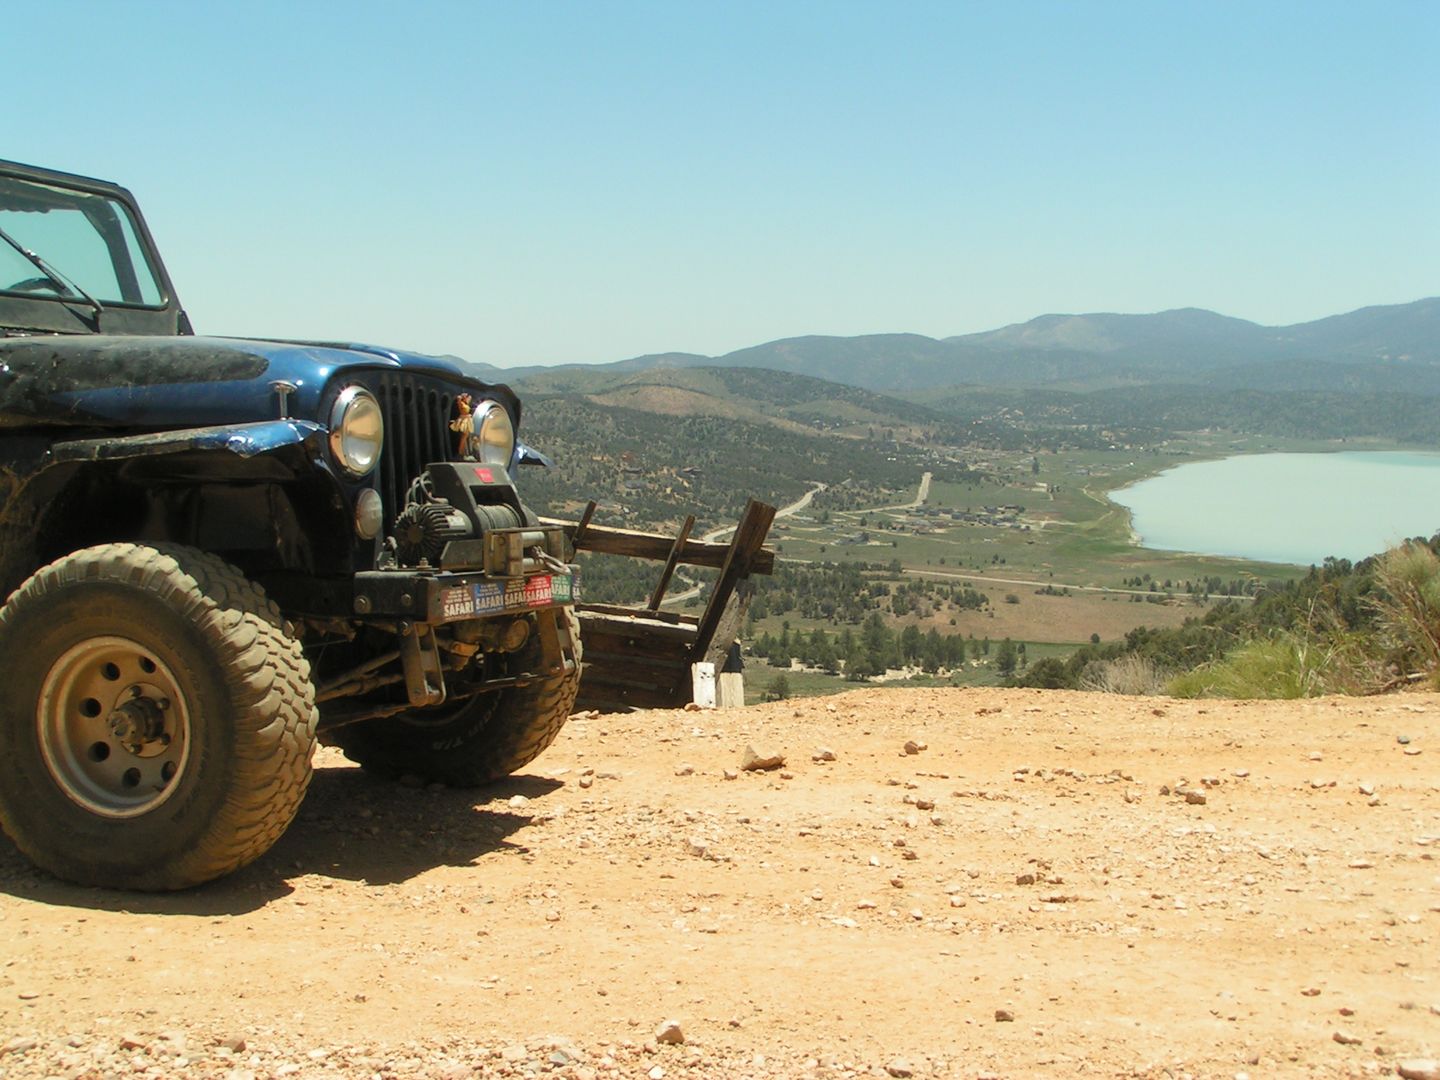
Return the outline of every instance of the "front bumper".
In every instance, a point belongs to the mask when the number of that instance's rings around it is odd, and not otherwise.
[[[567,564],[565,572],[553,571],[518,577],[498,577],[482,572],[456,572],[421,570],[381,570],[356,573],[354,580],[354,612],[360,616],[398,619],[433,625],[495,616],[519,614],[573,604],[579,600],[579,567]]]

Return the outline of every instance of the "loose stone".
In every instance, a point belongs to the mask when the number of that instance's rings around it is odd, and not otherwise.
[[[743,754],[740,767],[745,771],[767,771],[782,767],[785,763],[785,755],[772,748],[757,749],[753,744],[747,744]]]

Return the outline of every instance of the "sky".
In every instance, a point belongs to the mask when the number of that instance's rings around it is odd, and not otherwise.
[[[1055,312],[1148,312],[1196,306],[1274,326],[1440,293],[1440,3],[1234,3],[699,2],[340,2],[154,3],[138,1],[7,7],[2,34],[13,62],[0,123],[0,157],[120,181],[135,193],[198,332],[368,341],[505,366],[610,361],[666,350],[717,355],[784,336],[910,332],[939,337],[985,330]]]

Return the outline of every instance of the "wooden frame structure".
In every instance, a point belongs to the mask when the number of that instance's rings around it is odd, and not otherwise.
[[[750,499],[729,545],[690,538],[695,517],[689,516],[676,538],[590,524],[595,504],[591,503],[578,522],[542,518],[543,525],[561,525],[575,550],[649,559],[665,564],[646,607],[631,608],[585,603],[577,604],[584,654],[584,667],[576,709],[677,708],[692,700],[692,663],[708,661],[719,671],[733,644],[753,591],[750,575],[773,573],[774,551],[763,546],[776,513],[773,506]],[[719,576],[700,616],[660,610],[661,603],[678,564],[719,569]]]

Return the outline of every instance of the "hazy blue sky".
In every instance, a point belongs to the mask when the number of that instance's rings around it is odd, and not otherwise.
[[[344,338],[389,343],[499,364],[604,361],[668,349],[715,354],[789,335],[910,331],[939,336],[983,330],[1053,311],[1152,311],[1194,305],[1273,325],[1440,293],[1440,3],[724,3],[121,3],[8,5],[2,26],[10,72],[0,124],[0,156],[120,180],[136,191],[199,331]]]

